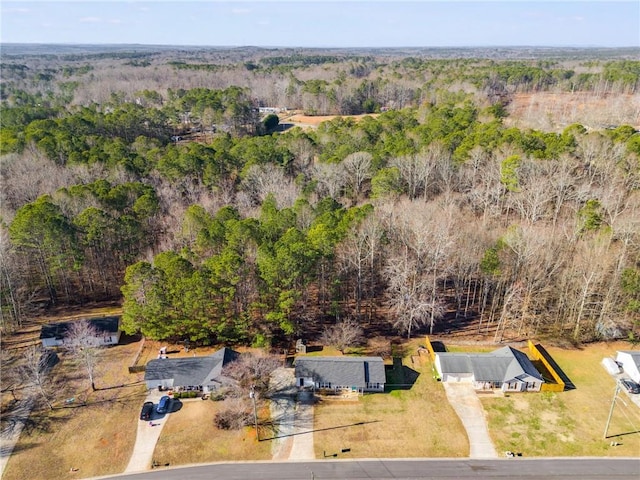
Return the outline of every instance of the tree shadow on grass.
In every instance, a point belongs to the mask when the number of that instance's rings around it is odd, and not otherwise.
[[[324,431],[335,430],[347,428],[355,426],[361,426],[363,425],[381,422],[381,420],[372,420],[374,421],[359,422],[351,424],[335,426],[336,427],[329,427],[318,429],[307,430],[305,431],[288,434],[280,435],[275,435],[271,437],[261,438],[260,441],[265,441],[272,440],[306,434],[310,433],[314,433]],[[267,426],[272,427],[277,424],[272,420],[272,421],[260,424],[262,426]]]

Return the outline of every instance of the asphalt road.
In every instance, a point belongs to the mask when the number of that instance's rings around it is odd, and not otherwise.
[[[395,479],[411,480],[416,479],[488,479],[513,478],[554,480],[555,479],[606,480],[638,480],[640,476],[640,459],[606,459],[584,458],[560,459],[514,459],[487,460],[375,460],[292,462],[263,462],[218,464],[177,468],[168,468],[162,467],[150,472],[130,475],[121,475],[113,478],[132,480],[208,480],[212,479],[227,480],[303,480],[376,479],[380,480]]]

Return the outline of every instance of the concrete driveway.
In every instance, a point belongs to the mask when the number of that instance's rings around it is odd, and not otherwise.
[[[309,392],[299,392],[295,385],[294,369],[290,368],[280,368],[273,372],[270,381],[271,391],[271,415],[278,427],[277,437],[274,441],[273,460],[306,460],[315,459],[313,436],[313,394]]]
[[[149,470],[152,466],[153,456],[156,444],[163,428],[171,412],[162,415],[155,412],[155,408],[159,400],[167,392],[160,392],[154,389],[149,391],[145,401],[152,401],[154,404],[154,409],[151,421],[146,421],[138,420],[137,436],[132,455],[124,473],[129,473]],[[141,402],[140,407],[143,407]]]
[[[482,405],[473,387],[470,383],[452,383],[444,382],[443,384],[449,402],[452,406],[461,420],[467,433],[470,445],[470,458],[478,459],[497,458],[497,453],[489,435]]]

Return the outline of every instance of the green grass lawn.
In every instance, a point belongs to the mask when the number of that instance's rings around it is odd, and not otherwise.
[[[638,456],[640,452],[640,408],[630,401],[622,391],[618,396],[625,402],[617,401],[608,434],[610,438],[604,439],[603,435],[616,384],[600,363],[605,356],[614,356],[617,349],[630,349],[626,343],[588,345],[581,349],[568,349],[546,346],[547,350],[575,385],[576,389],[558,393],[531,393],[513,394],[503,397],[480,398],[486,411],[491,435],[498,451],[518,451],[527,456]],[[609,446],[612,440],[621,444],[614,447]]]

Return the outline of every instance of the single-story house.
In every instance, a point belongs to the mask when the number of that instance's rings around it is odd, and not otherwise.
[[[445,382],[471,382],[476,389],[488,389],[499,388],[504,391],[514,392],[525,391],[540,391],[544,379],[529,359],[526,354],[511,347],[504,347],[489,353],[456,353],[442,352],[436,353],[435,365],[441,380]]]
[[[361,392],[383,392],[386,380],[384,363],[382,357],[312,357],[300,356],[295,359],[295,369],[296,385],[301,388],[340,390],[346,389]]]
[[[206,394],[232,381],[222,375],[222,368],[238,358],[240,354],[233,350],[225,347],[208,356],[195,357],[167,358],[155,359],[148,362],[146,366],[144,379],[148,389],[154,389],[160,387],[164,389],[177,389],[185,391],[199,391]]]
[[[92,318],[88,319],[89,323],[97,331],[96,344],[102,346],[118,344],[121,335],[120,326],[120,316],[112,316],[110,317]],[[43,347],[47,348],[63,346],[67,343],[66,337],[70,327],[75,322],[69,321],[43,325],[41,329],[40,337]]]
[[[623,371],[634,381],[637,383],[640,383],[640,351],[617,351],[616,361],[622,366]]]

